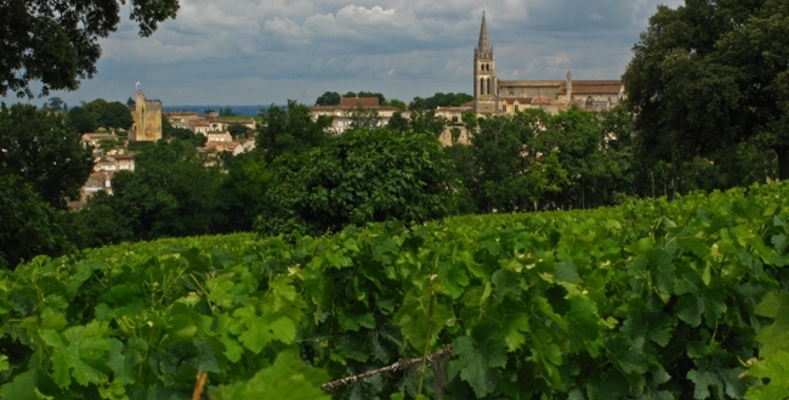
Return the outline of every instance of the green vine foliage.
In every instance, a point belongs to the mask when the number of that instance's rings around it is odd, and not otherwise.
[[[457,217],[425,224],[382,223],[348,228],[332,236],[286,239],[245,234],[173,239],[105,247],[60,259],[38,258],[12,272],[0,271],[0,399],[54,398],[153,399],[190,399],[199,373],[208,372],[208,387],[202,398],[343,398],[360,399],[435,398],[437,391],[445,399],[685,399],[784,398],[787,388],[787,308],[789,225],[789,185],[775,184],[709,194],[692,194],[669,203],[663,200],[630,202],[615,208],[565,212]],[[426,369],[420,386],[419,365],[372,376],[331,392],[320,389],[321,383],[375,369],[451,345],[452,355]]]

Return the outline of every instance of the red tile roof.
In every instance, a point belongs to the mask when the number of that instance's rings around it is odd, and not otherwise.
[[[376,107],[380,106],[378,97],[341,97],[340,107],[354,107],[358,106],[365,107]]]

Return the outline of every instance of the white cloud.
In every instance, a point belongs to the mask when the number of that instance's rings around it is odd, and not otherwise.
[[[176,20],[164,22],[151,38],[138,38],[135,23],[124,21],[110,38],[100,41],[104,52],[95,80],[85,82],[77,93],[56,93],[72,104],[99,97],[124,101],[132,92],[135,79],[144,79],[146,94],[162,99],[167,104],[206,104],[224,102],[231,104],[256,104],[283,103],[289,98],[309,103],[324,91],[373,90],[408,101],[415,96],[429,96],[438,91],[471,92],[472,50],[476,44],[483,7],[486,12],[491,43],[496,51],[497,71],[504,79],[561,79],[569,68],[577,78],[619,78],[631,56],[630,50],[660,2],[676,7],[683,0],[599,0],[594,2],[573,0],[503,0],[483,2],[476,0],[183,0]]]

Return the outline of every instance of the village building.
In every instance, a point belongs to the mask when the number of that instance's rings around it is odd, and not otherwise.
[[[229,132],[225,131],[209,131],[205,133],[207,142],[231,142],[233,139]]]
[[[319,106],[310,107],[312,118],[316,120],[319,116],[333,116],[332,125],[327,129],[331,132],[338,135],[350,129],[353,121],[357,113],[373,113],[378,117],[377,126],[384,126],[388,124],[389,120],[396,112],[401,111],[398,107],[381,105],[378,97],[341,97],[339,105]],[[405,111],[403,117],[407,117],[408,113]]]
[[[86,133],[81,136],[81,142],[82,146],[86,148],[89,146],[98,147],[102,141],[115,141],[119,140],[119,136],[114,134],[100,133]]]
[[[112,190],[111,181],[114,171],[97,171],[90,174],[86,182],[81,189],[80,194],[80,203],[84,202],[94,194],[100,191],[105,191],[112,196]]]

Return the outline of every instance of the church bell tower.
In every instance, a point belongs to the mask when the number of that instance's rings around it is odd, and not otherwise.
[[[485,16],[484,10],[483,12],[478,44],[474,51],[474,111],[477,113],[497,113],[497,101],[496,103],[498,87],[495,75],[495,66],[493,50],[489,43]]]

